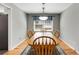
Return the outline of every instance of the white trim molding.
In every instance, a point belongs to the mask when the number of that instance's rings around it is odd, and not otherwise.
[[[79,51],[78,51],[69,44],[63,40],[62,41],[72,49],[75,51],[76,51],[77,54],[79,54]]]

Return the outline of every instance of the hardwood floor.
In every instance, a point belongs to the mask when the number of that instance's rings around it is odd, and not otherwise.
[[[8,51],[5,53],[3,54],[6,55],[20,55],[23,51],[28,45],[27,43],[28,41],[31,42],[33,41],[26,39],[28,40],[26,40],[14,49],[15,50]],[[68,46],[61,40],[56,38],[55,36],[54,39],[55,39],[58,44],[59,42],[59,44],[63,49],[67,56],[68,55],[78,55],[75,50],[72,49]]]
[[[8,51],[6,50],[0,50],[0,55],[2,55]]]
[[[6,55],[20,55],[27,46],[28,46],[27,41],[26,39],[25,41],[18,46],[14,49],[10,51],[8,51],[5,53],[3,54]]]
[[[78,53],[74,50],[71,48],[65,43],[61,40],[56,38],[55,36],[54,39],[55,39],[58,44],[59,42],[59,44],[62,48],[64,51],[66,55],[78,55]]]

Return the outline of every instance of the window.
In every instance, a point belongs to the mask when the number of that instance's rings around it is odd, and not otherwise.
[[[34,24],[34,28],[33,26],[34,31],[53,31],[53,22],[54,16],[48,16],[48,19],[46,20],[39,20],[39,16],[33,16]]]

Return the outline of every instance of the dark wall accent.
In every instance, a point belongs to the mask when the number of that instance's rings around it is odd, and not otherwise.
[[[4,49],[5,50],[9,49],[8,48],[8,15],[0,15],[0,50]]]

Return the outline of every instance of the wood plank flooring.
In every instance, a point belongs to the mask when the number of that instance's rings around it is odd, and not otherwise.
[[[10,51],[8,51],[5,53],[3,54],[6,55],[20,55],[27,46],[28,46],[27,41],[26,39],[25,41],[18,46],[14,49]]]
[[[3,54],[6,55],[20,55],[24,49],[28,46],[28,43],[27,42],[33,43],[32,42],[29,38],[29,41],[28,39],[26,40],[14,49],[10,51],[8,51],[5,53]],[[74,51],[76,50],[74,50],[67,45],[61,40],[56,38],[57,37],[52,37],[56,40],[57,44],[58,44],[63,48],[65,53],[67,54],[65,55],[79,55]]]
[[[78,53],[74,50],[71,48],[65,43],[61,40],[55,37],[54,38],[59,45],[61,46],[65,53],[65,54],[70,55],[78,55]]]

